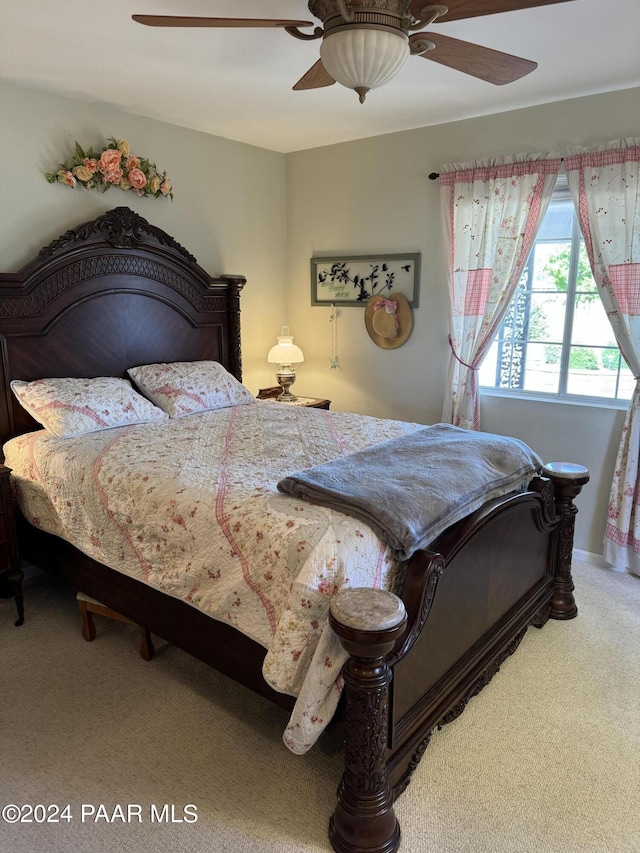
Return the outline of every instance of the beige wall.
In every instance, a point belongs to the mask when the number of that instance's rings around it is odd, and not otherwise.
[[[639,135],[640,89],[632,89],[300,152],[287,156],[288,321],[306,356],[296,386],[299,392],[332,398],[334,408],[428,423],[440,420],[448,360],[447,296],[443,284],[438,183],[427,178],[443,164],[521,152],[554,151],[562,155],[575,145],[592,145],[616,138]],[[622,411],[554,403],[533,403],[484,396],[481,408],[483,429],[517,436],[531,444],[547,460],[568,460],[589,466],[593,479],[578,501],[577,547],[601,553],[608,494],[623,417]],[[329,369],[330,341],[329,308],[310,306],[309,260],[313,255],[418,251],[422,253],[420,307],[416,310],[414,332],[408,343],[396,351],[384,351],[373,344],[365,331],[362,308],[340,308],[338,322],[339,369]]]
[[[0,272],[17,271],[29,261],[41,247],[64,232],[118,205],[128,206],[178,240],[210,274],[241,273],[249,279],[242,300],[242,319],[244,379],[253,392],[274,379],[264,357],[283,321],[285,302],[284,268],[286,263],[285,178],[285,155],[139,117],[106,107],[51,95],[0,81]],[[112,189],[105,193],[48,184],[43,176],[73,154],[75,139],[85,146],[100,147],[109,136],[128,139],[135,152],[149,157],[169,173],[175,188],[174,201],[139,198],[133,193]]]

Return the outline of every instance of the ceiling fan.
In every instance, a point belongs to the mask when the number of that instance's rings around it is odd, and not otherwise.
[[[306,20],[196,17],[153,15],[132,15],[136,22],[153,27],[281,28],[296,38],[304,40],[322,39],[320,58],[294,86],[294,90],[321,88],[338,82],[356,91],[362,104],[369,91],[386,83],[398,73],[411,55],[418,55],[496,85],[511,83],[537,68],[536,62],[423,29],[433,24],[566,2],[570,0],[448,0],[447,5],[430,5],[428,0],[308,0],[310,14],[322,22],[322,28]],[[303,30],[313,26],[311,33]]]

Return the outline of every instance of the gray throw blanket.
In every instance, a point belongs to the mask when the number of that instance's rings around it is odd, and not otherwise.
[[[532,477],[542,466],[542,461],[527,445],[516,439],[467,430],[447,424],[437,424],[285,477],[278,484],[279,491],[353,516],[369,525],[391,548],[397,560],[407,560],[416,550],[425,548],[448,527],[480,507],[486,501],[524,488]]]

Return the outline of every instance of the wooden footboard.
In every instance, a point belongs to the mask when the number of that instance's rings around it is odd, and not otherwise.
[[[548,618],[572,618],[566,613],[576,613],[570,569],[575,509],[572,500],[589,477],[585,469],[569,473],[548,470],[549,478],[536,478],[527,492],[490,503],[441,536],[430,551],[419,552],[410,560],[401,595],[408,617],[392,650],[385,654],[381,645],[380,625],[375,621],[377,592],[371,589],[371,630],[358,630],[355,647],[353,627],[340,618],[351,590],[342,592],[332,610],[332,624],[352,657],[345,675],[347,741],[345,772],[338,791],[338,804],[329,830],[332,844],[339,853],[365,852],[390,853],[399,847],[400,834],[391,803],[407,786],[430,741],[434,729],[455,719],[496,673],[504,660],[515,651],[530,624],[541,627]]]

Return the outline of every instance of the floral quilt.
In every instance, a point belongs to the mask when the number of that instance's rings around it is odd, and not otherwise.
[[[122,427],[64,439],[55,438],[43,430],[16,438],[4,445],[6,463],[12,468],[21,510],[33,524],[65,538],[93,558],[188,603],[216,619],[229,623],[267,649],[263,676],[275,690],[298,697],[283,739],[290,751],[302,754],[313,745],[335,711],[342,685],[339,673],[347,657],[327,622],[330,599],[344,585],[394,588],[398,568],[389,550],[367,526],[344,514],[278,493],[276,483],[286,475],[418,429],[425,426],[265,401],[195,414],[177,420]]]

